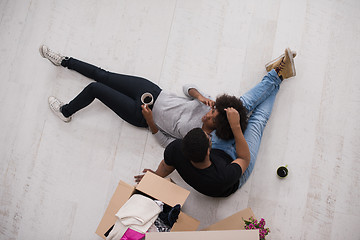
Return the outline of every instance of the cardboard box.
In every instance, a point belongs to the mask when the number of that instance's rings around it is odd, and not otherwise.
[[[168,240],[191,239],[220,239],[220,238],[229,240],[234,239],[255,240],[259,239],[259,230],[244,230],[243,219],[248,219],[254,215],[251,209],[247,208],[228,217],[200,231],[196,231],[200,223],[198,220],[189,216],[182,212],[180,212],[177,222],[175,223],[170,232],[152,232],[146,233],[146,240],[160,240],[164,239]],[[135,187],[120,181],[113,195],[102,219],[96,231],[97,234],[104,239],[106,238],[104,234],[113,226],[116,220],[115,215],[135,191],[140,191],[173,207],[177,204],[183,205],[190,192],[165,179],[158,176],[150,172],[147,172],[139,184]]]
[[[161,240],[171,240],[194,239],[199,239],[216,240],[220,239],[233,240],[259,240],[259,230],[245,230],[244,225],[243,219],[247,220],[251,217],[255,216],[250,208],[247,208],[205,228],[200,231],[179,232],[163,233],[153,233],[155,232],[146,233],[146,240],[154,240],[152,239]]]
[[[140,191],[167,204],[168,205],[173,207],[177,204],[183,205],[190,192],[187,190],[180,187],[173,183],[150,172],[147,172],[139,184],[135,187],[128,184],[122,181],[120,181],[113,195],[102,219],[95,233],[104,239],[106,239],[104,234],[116,223],[116,217],[115,215],[119,210],[131,196],[135,191]],[[182,212],[180,212],[177,222],[172,227],[171,231],[196,231],[200,223],[198,220],[189,216]]]
[[[246,209],[240,211],[222,220],[203,229],[200,231],[205,231],[224,230],[245,230],[244,226],[245,226],[243,219],[247,220],[251,217],[255,217],[251,209],[250,208],[246,208]]]

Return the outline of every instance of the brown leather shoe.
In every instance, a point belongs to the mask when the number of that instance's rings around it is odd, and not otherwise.
[[[268,72],[275,68],[276,66],[280,64],[281,60],[285,57],[285,54],[280,55],[278,58],[277,58],[269,62],[265,65],[266,71]],[[292,53],[293,58],[295,58],[297,54],[296,51],[292,51],[291,53]]]
[[[293,59],[293,54],[292,56],[291,51],[288,47],[285,51],[285,55],[279,63],[279,64],[274,67],[274,68],[278,75],[282,80],[292,77],[296,75],[295,67]]]

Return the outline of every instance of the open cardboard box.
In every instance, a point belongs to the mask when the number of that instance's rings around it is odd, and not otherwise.
[[[170,206],[173,207],[177,204],[183,205],[190,192],[187,190],[180,187],[173,183],[150,172],[147,172],[136,187],[130,185],[122,181],[120,181],[113,195],[102,219],[96,231],[96,234],[105,239],[106,238],[104,234],[113,226],[116,220],[116,216],[115,215],[118,211],[132,195],[137,191],[144,193],[156,199],[161,201]],[[172,227],[171,231],[195,231],[198,227],[200,223],[199,221],[189,216],[182,212],[180,212],[177,222]]]
[[[115,214],[136,191],[139,191],[159,200],[172,207],[178,204],[183,205],[190,193],[188,190],[184,189],[169,181],[148,171],[138,185],[134,187],[122,181],[120,181],[100,222],[96,231],[97,234],[104,239],[106,238],[104,234],[113,226],[116,220]],[[199,221],[186,214],[181,211],[177,221],[173,226],[170,232],[152,232],[146,233],[146,239],[165,239],[169,240],[186,239],[219,239],[220,237],[224,239],[240,239],[259,240],[259,234],[258,230],[244,230],[243,222],[242,218],[247,219],[254,215],[249,207],[235,214],[200,231],[196,231],[200,223]]]

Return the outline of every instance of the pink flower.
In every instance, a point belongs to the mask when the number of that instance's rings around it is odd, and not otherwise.
[[[266,224],[264,219],[262,218],[261,218],[260,222],[263,226],[264,225]]]
[[[270,232],[269,228],[264,228],[266,223],[264,219],[263,218],[258,222],[256,218],[250,217],[249,220],[247,220],[243,219],[243,220],[245,224],[244,228],[247,229],[259,229],[259,234],[260,240],[265,240],[265,236]]]

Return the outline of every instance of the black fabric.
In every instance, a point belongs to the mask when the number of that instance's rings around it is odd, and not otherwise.
[[[173,225],[177,220],[180,213],[181,208],[180,204],[178,204],[173,207],[167,206],[169,205],[164,204],[162,213],[161,211],[158,217],[163,221],[164,225],[165,224],[171,228]]]
[[[109,234],[112,230],[114,226],[113,224],[112,227],[103,235],[106,237],[108,237]]]
[[[69,57],[66,57],[62,60],[61,65],[64,67],[68,67],[69,61]]]
[[[89,105],[94,99],[98,99],[124,120],[135,126],[142,127],[147,127],[147,123],[142,114],[141,103],[141,95],[147,92],[152,94],[155,102],[161,90],[158,86],[145,78],[109,72],[92,65],[70,57],[69,59],[63,60],[61,64],[69,69],[73,70],[87,77],[96,81],[91,83],[68,104],[64,105],[61,110],[64,116],[68,117],[83,108]],[[152,105],[148,107],[152,109]]]
[[[230,156],[223,151],[218,149],[212,149],[210,153],[210,161],[212,162],[211,166],[205,169],[199,169],[194,167],[188,159],[186,159],[181,150],[181,140],[175,140],[166,147],[164,154],[164,159],[166,164],[174,167],[185,181],[196,190],[205,195],[213,197],[226,197],[233,193],[238,189],[240,177],[242,173],[241,167],[235,163],[230,163],[234,160]]]

